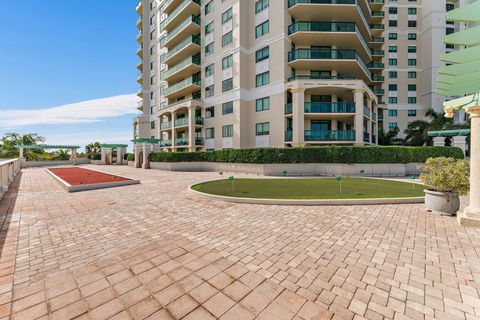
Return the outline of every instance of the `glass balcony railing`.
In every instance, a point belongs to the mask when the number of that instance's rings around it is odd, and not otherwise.
[[[159,143],[161,147],[171,147],[172,145],[172,140],[161,140]]]
[[[370,24],[370,28],[373,30],[383,30],[385,29],[385,25],[383,24]]]
[[[385,64],[383,63],[369,63],[368,66],[369,69],[383,69],[385,68]]]
[[[385,38],[383,37],[372,37],[371,43],[375,43],[382,44],[385,42]]]
[[[287,130],[285,133],[285,141],[289,142],[292,141],[293,137],[293,132],[291,130]]]
[[[287,103],[285,106],[285,115],[289,115],[292,114],[293,110],[293,107],[291,103]]]
[[[195,117],[195,124],[198,125],[203,125],[204,123],[204,121],[202,117]]]
[[[179,25],[166,36],[164,40],[164,44],[168,42],[173,38],[183,29],[189,24],[193,22],[194,23],[199,25],[200,27],[201,21],[201,20],[199,16],[193,16],[193,15],[189,17]]]
[[[183,126],[188,125],[188,118],[184,117],[186,118],[180,118],[175,120],[175,127]]]
[[[306,21],[304,22],[296,22],[288,27],[288,34],[291,35],[297,32],[305,31],[308,32],[355,32],[358,36],[364,47],[368,52],[369,50],[368,45],[363,36],[354,22],[318,22]]]
[[[376,142],[377,138],[376,140],[376,135],[372,135],[372,143],[374,143],[374,144],[378,142]]]
[[[372,50],[371,53],[372,56],[379,56],[383,57],[385,55],[385,51],[383,50]]]
[[[172,127],[172,123],[170,122],[163,122],[160,124],[160,128],[163,129],[168,129]]]
[[[187,146],[189,144],[188,139],[184,138],[177,138],[175,141],[175,145],[178,146]]]
[[[200,46],[201,45],[201,41],[199,36],[192,36],[187,38],[181,42],[173,48],[166,53],[163,60],[165,61],[169,59],[175,55],[177,53],[186,47],[191,43],[192,43],[196,44]]]
[[[297,49],[289,52],[288,57],[288,63],[297,60],[356,60],[360,65],[367,75],[370,77],[371,75],[365,63],[356,51],[352,49]]]
[[[364,132],[363,136],[364,134],[364,142],[369,142],[370,140],[370,134],[368,132]]]
[[[370,0],[368,1],[372,4],[384,4],[385,2],[385,0]]]
[[[370,117],[370,109],[366,106],[364,106],[363,111],[365,116]]]
[[[189,57],[166,71],[165,70],[164,77],[162,78],[167,78],[173,74],[191,64],[201,65],[201,60],[199,55],[194,56],[190,57]]]
[[[384,95],[385,91],[384,89],[380,88],[375,88],[374,91],[375,95]]]
[[[193,77],[189,77],[189,78],[183,80],[173,85],[163,89],[161,93],[165,96],[175,92],[184,88],[191,85],[195,85],[199,86],[201,85],[201,81],[199,79],[195,80],[194,81]]]
[[[385,78],[384,76],[380,76],[374,75],[372,80],[375,82],[384,82]]]
[[[373,17],[383,17],[385,16],[385,12],[383,11],[373,11],[371,12]]]
[[[195,145],[198,146],[203,146],[204,144],[204,139],[200,137],[196,137],[195,140]]]
[[[355,130],[339,130],[335,131],[327,130],[318,131],[314,130],[306,130],[304,134],[305,141],[355,141]]]
[[[305,102],[304,109],[305,113],[355,113],[355,103],[341,102]]]
[[[200,5],[200,0],[184,0],[174,11],[173,10],[163,22],[162,20],[161,26],[161,30],[167,24],[175,17],[176,17],[178,13],[182,11],[188,4],[192,2],[196,3]]]
[[[289,78],[288,81],[303,80],[354,80],[357,78],[354,76],[330,76],[312,75],[297,75]]]

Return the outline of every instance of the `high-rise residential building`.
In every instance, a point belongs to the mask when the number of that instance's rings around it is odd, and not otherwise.
[[[379,129],[397,126],[403,131],[409,122],[424,117],[424,109],[441,104],[441,99],[434,93],[436,69],[440,66],[439,55],[445,51],[442,39],[450,26],[445,23],[446,0],[341,0],[141,0],[137,7],[139,18],[137,23],[140,61],[138,65],[142,115],[134,120],[134,138],[154,138],[158,148],[165,151],[185,151],[239,148],[337,145],[376,145]]]

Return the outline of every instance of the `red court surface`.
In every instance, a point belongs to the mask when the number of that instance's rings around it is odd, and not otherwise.
[[[111,183],[129,181],[130,179],[125,178],[104,173],[92,170],[81,168],[48,168],[51,172],[63,180],[67,183],[73,186],[85,185],[107,183]]]

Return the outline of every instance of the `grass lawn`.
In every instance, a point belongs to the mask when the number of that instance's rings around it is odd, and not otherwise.
[[[235,197],[279,199],[341,199],[364,198],[390,198],[419,197],[424,196],[423,190],[424,186],[407,182],[391,181],[392,180],[353,178],[342,178],[342,193],[340,193],[340,183],[334,178],[301,178],[297,179],[235,179],[234,183],[235,191],[233,191],[233,185],[232,181],[226,180],[207,182],[193,186],[194,190],[210,194]]]

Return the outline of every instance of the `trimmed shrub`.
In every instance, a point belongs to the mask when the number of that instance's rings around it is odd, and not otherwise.
[[[463,159],[464,157],[462,150],[455,147],[425,147],[381,146],[376,147],[330,146],[323,147],[287,148],[232,149],[207,152],[189,152],[177,153],[173,152],[169,153],[165,152],[153,153],[149,157],[151,162],[211,162],[264,164],[279,163],[383,163],[423,163],[429,158],[442,157],[451,157],[457,159]]]
[[[95,153],[91,155],[91,160],[101,160],[101,154],[99,153]]]
[[[125,156],[125,160],[130,161],[135,161],[135,154],[133,153],[126,153]]]

